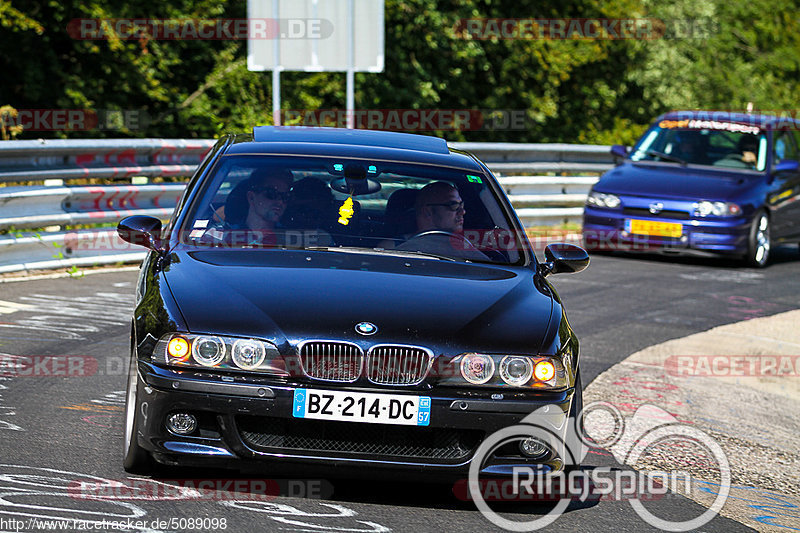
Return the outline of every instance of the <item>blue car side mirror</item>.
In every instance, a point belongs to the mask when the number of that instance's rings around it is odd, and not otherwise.
[[[161,234],[162,224],[160,220],[154,217],[142,215],[133,215],[125,218],[119,222],[117,229],[118,234],[121,239],[132,244],[143,246],[155,251],[160,251],[161,247]]]
[[[619,159],[625,159],[628,155],[628,150],[626,146],[620,145],[612,145],[610,149],[611,154],[615,157],[615,162],[618,162]]]
[[[774,168],[774,172],[792,172],[797,171],[800,167],[800,163],[796,160],[785,159],[780,161],[776,164]]]
[[[582,248],[573,244],[563,243],[555,243],[548,245],[545,249],[545,254],[546,262],[539,264],[539,271],[541,275],[545,276],[549,274],[568,273],[576,273],[582,271],[589,265],[590,259],[588,253]]]

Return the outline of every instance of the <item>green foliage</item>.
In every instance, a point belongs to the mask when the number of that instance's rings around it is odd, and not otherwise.
[[[793,109],[796,79],[800,78],[800,31],[796,0],[754,0],[743,2],[677,0],[667,3],[652,0],[540,0],[385,0],[385,73],[356,73],[356,105],[358,109],[522,110],[526,117],[524,130],[432,131],[451,140],[534,142],[632,143],[657,114],[674,108],[744,109],[750,101],[756,109]],[[17,109],[69,109],[138,110],[146,113],[150,121],[137,129],[61,132],[22,132],[21,138],[60,136],[216,137],[224,132],[248,131],[254,124],[272,124],[270,74],[246,70],[246,41],[122,39],[84,40],[72,38],[66,28],[73,19],[158,18],[245,18],[247,0],[144,0],[130,4],[105,0],[12,0],[0,0],[0,38],[2,77],[0,100]],[[664,20],[669,27],[691,19],[707,34],[648,40],[473,39],[460,25],[462,19],[489,18],[650,18]],[[282,73],[282,108],[289,110],[342,109],[345,102],[345,73]]]

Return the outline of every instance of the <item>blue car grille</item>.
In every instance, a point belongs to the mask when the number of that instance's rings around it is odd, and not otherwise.
[[[627,207],[629,208],[624,208],[623,213],[629,215],[640,217],[655,217],[662,218],[686,220],[690,218],[690,213],[684,211],[672,210],[663,210],[656,214],[650,212],[649,208],[637,208]]]

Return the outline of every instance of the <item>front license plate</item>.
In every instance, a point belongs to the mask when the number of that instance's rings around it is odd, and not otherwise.
[[[682,236],[682,223],[675,223],[652,221],[632,219],[626,219],[626,229],[629,233],[634,234],[657,236],[677,238]]]
[[[293,416],[297,418],[308,418],[330,420],[385,424],[429,426],[431,401],[430,397],[368,393],[359,393],[339,391],[296,389],[294,393]]]

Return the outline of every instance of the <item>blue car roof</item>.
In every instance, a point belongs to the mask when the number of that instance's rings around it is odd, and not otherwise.
[[[445,140],[439,137],[382,131],[337,128],[303,127],[260,126],[254,127],[252,137],[248,135],[237,136],[234,142],[227,151],[228,154],[239,154],[254,153],[292,155],[328,155],[334,157],[347,157],[381,159],[425,163],[462,168],[480,171],[481,167],[471,156],[459,150],[450,150]]]
[[[420,151],[443,154],[448,154],[449,150],[445,140],[437,137],[393,132],[337,128],[305,127],[258,126],[253,128],[253,141],[258,142],[296,142],[353,145],[391,148]]]
[[[671,120],[685,119],[708,120],[713,120],[723,122],[730,122],[758,127],[764,129],[796,129],[800,127],[800,120],[789,117],[778,116],[769,114],[755,114],[741,113],[726,111],[702,110],[677,110],[663,114],[656,119],[656,122],[664,119]]]

